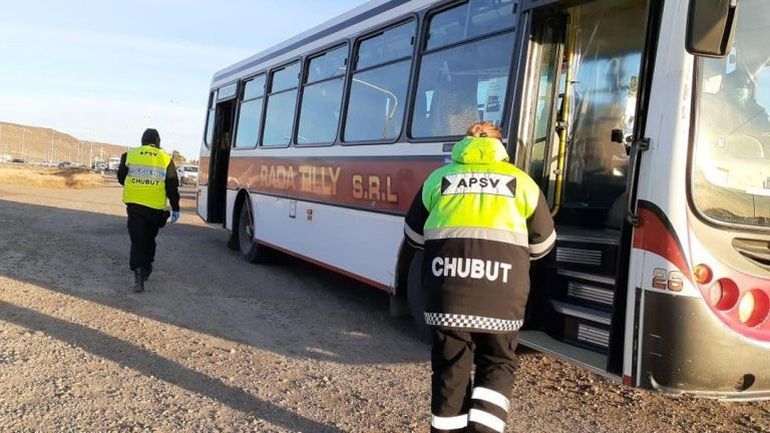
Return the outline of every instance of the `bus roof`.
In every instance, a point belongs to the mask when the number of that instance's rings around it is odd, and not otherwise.
[[[337,17],[299,34],[281,43],[216,72],[212,80],[211,87],[213,89],[265,68],[294,58],[305,52],[320,48],[362,32],[379,24],[417,10],[436,2],[436,0],[371,0]]]

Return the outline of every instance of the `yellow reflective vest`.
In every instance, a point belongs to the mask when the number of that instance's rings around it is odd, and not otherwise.
[[[454,146],[451,163],[433,172],[425,182],[405,218],[405,238],[413,245],[424,250],[422,272],[422,281],[428,296],[425,314],[425,323],[442,328],[452,328],[480,332],[515,332],[522,326],[529,289],[529,261],[544,257],[555,244],[556,235],[548,204],[538,186],[526,173],[509,163],[506,150],[500,141],[492,138],[466,137]]]
[[[502,144],[496,139],[467,137],[455,145],[461,163],[450,164],[433,172],[424,184],[421,197],[426,208],[431,211],[424,226],[425,240],[464,237],[493,240],[529,248],[527,221],[534,213],[541,193],[539,187],[522,171],[507,161],[508,157]]]
[[[126,157],[126,164],[128,172],[124,182],[123,202],[127,204],[131,203],[145,206],[151,208],[161,210],[165,209],[167,200],[165,187],[166,173],[172,158],[163,150],[153,146],[145,145],[128,151]]]

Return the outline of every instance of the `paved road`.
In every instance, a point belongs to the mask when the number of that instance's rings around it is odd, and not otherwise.
[[[225,247],[226,233],[202,224],[194,214],[193,191],[184,191],[182,223],[161,230],[156,268],[145,293],[131,294],[125,214],[118,184],[108,183],[104,188],[84,190],[52,190],[0,185],[0,431],[129,431],[176,432],[197,431],[306,432],[426,432],[429,415],[429,347],[412,336],[409,320],[388,317],[387,295],[293,259],[278,257],[271,265],[249,265]],[[627,388],[538,353],[524,351],[515,390],[507,432],[770,431],[770,402],[730,404],[684,397],[675,398]]]

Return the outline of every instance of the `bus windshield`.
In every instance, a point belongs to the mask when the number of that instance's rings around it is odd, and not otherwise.
[[[744,0],[739,3],[734,48],[725,59],[703,59],[699,66],[698,79],[699,93],[696,141],[693,155],[692,188],[694,203],[701,213],[712,219],[733,224],[770,226],[770,120],[768,116],[770,109],[770,46],[766,40],[770,30],[770,3],[765,0]]]

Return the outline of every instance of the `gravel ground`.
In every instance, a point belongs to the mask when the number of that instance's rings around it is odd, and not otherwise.
[[[128,239],[119,185],[111,181],[104,188],[84,190],[51,190],[0,185],[0,431],[5,432],[188,432],[428,432],[429,409],[429,347],[412,336],[409,320],[389,318],[385,294],[284,256],[269,265],[249,265],[225,247],[226,233],[206,226],[194,214],[193,191],[184,191],[182,223],[161,230],[155,270],[144,294],[131,294],[132,277],[128,270]],[[704,432],[770,432],[770,402],[728,403],[686,397],[671,397],[625,387],[537,352],[522,351],[507,432]]]

